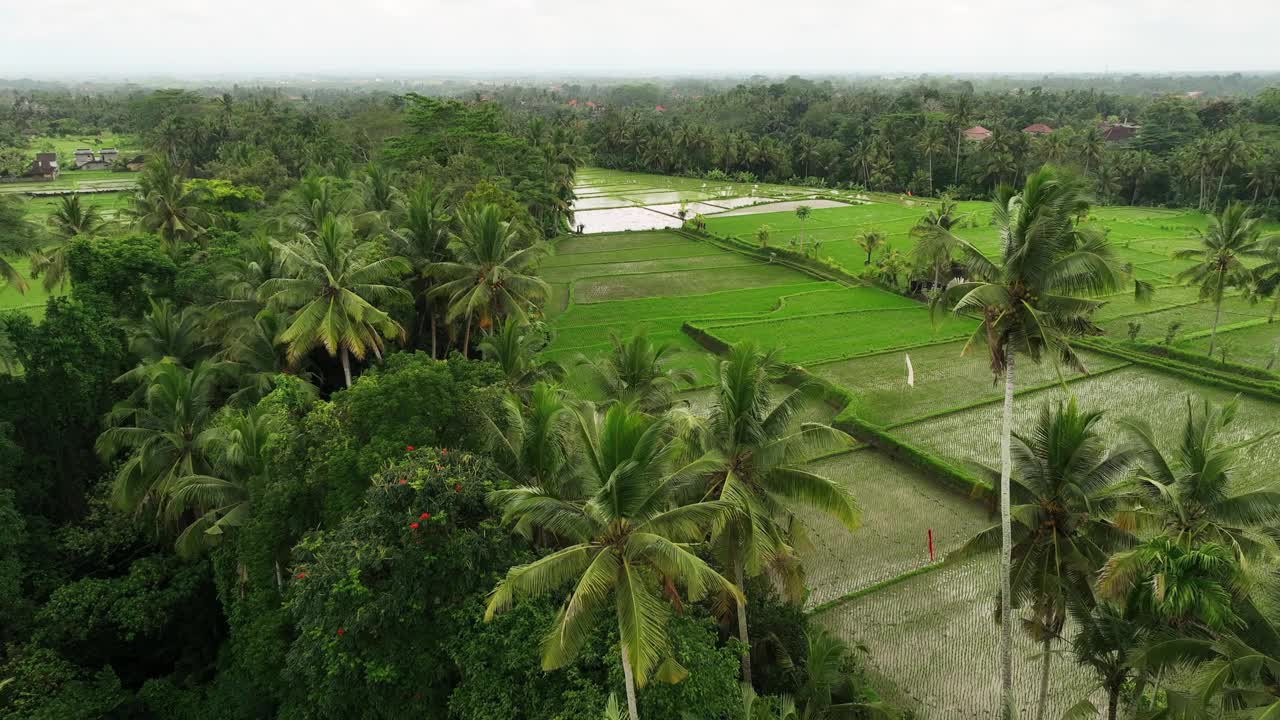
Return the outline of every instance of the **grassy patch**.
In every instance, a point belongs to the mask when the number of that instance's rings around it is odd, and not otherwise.
[[[850,390],[859,416],[874,423],[887,426],[954,408],[1002,398],[1003,388],[993,378],[985,347],[980,345],[961,355],[965,342],[949,342],[916,348],[906,352],[892,352],[811,366],[808,371]],[[1021,383],[1027,387],[1058,381],[1059,376],[1050,362],[1039,365],[1024,363],[1019,366]],[[1086,352],[1081,354],[1090,372],[1098,372],[1125,364],[1119,360]],[[910,355],[914,371],[915,387],[908,386],[905,355]],[[1062,377],[1069,380],[1079,376],[1067,368],[1061,368]]]
[[[803,280],[804,276],[793,270],[779,266],[754,264],[747,266],[718,269],[714,268],[679,272],[660,272],[639,274],[590,277],[578,280],[575,286],[574,303],[588,303],[631,298],[690,295],[744,287],[790,284]]]
[[[842,483],[855,497],[862,511],[862,527],[851,533],[833,518],[804,511],[800,513],[814,548],[804,554],[810,605],[818,605],[866,588],[928,564],[928,530],[933,529],[936,557],[960,547],[969,537],[990,524],[985,510],[976,502],[970,502],[954,494],[939,492],[937,483],[920,470],[892,460],[873,449],[864,449],[813,463],[808,469]]]
[[[870,310],[809,315],[780,319],[712,325],[703,328],[710,334],[729,344],[744,340],[750,340],[766,346],[777,345],[783,347],[783,359],[793,363],[812,363],[850,357],[898,348],[906,348],[946,341],[968,336],[977,325],[972,320],[946,315],[934,325],[926,308],[916,306],[897,309]]]
[[[881,680],[881,690],[888,696],[915,707],[922,718],[989,718],[997,715],[1000,694],[998,674],[979,670],[997,666],[999,632],[992,616],[992,599],[998,590],[996,558],[986,555],[893,583],[815,616],[816,621],[850,643],[866,645],[869,667]],[[1031,661],[1041,650],[1026,633],[1014,632],[1015,699],[1018,717],[1034,717],[1038,699],[1040,663]],[[1048,717],[1057,717],[1089,693],[1094,683],[1088,671],[1059,656],[1051,673]]]
[[[29,261],[25,258],[8,260],[27,281],[28,286],[25,293],[20,293],[15,287],[6,285],[0,286],[0,312],[12,310],[17,310],[28,314],[37,319],[43,316],[45,305],[50,296],[59,296],[65,294],[66,290],[55,288],[52,293],[45,290],[41,280],[31,278]]]
[[[1134,366],[1072,383],[1068,388],[1085,410],[1103,410],[1102,431],[1117,441],[1121,438],[1115,421],[1124,416],[1140,416],[1153,424],[1165,449],[1171,449],[1177,441],[1186,413],[1187,401],[1200,402],[1203,397],[1220,404],[1229,400],[1236,394],[1138,366]],[[993,464],[997,458],[1002,409],[998,403],[893,429],[893,433],[943,456],[966,462]],[[1280,463],[1280,437],[1275,437],[1253,447],[1241,457],[1236,473],[1237,481],[1246,486],[1255,486],[1273,481],[1275,464]],[[1237,420],[1226,434],[1228,441],[1245,439],[1274,426],[1279,406],[1267,401],[1242,395]],[[1047,403],[1064,401],[1066,396],[1060,388],[1053,387],[1019,397],[1015,405],[1015,427],[1029,428]]]

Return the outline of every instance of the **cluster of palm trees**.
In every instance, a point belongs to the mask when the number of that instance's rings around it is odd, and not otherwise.
[[[1180,249],[1173,254],[1175,258],[1195,261],[1193,265],[1179,273],[1177,280],[1200,287],[1201,299],[1211,301],[1215,308],[1207,354],[1213,356],[1224,298],[1229,290],[1238,290],[1254,301],[1270,297],[1272,302],[1271,321],[1280,307],[1280,235],[1262,237],[1262,220],[1253,215],[1249,207],[1240,203],[1230,203],[1218,216],[1210,216],[1207,230],[1199,233],[1199,247]]]
[[[1050,355],[1080,371],[1086,368],[1070,343],[1073,337],[1100,332],[1089,317],[1101,304],[1097,297],[1118,290],[1125,280],[1104,235],[1076,221],[1087,208],[1081,182],[1047,167],[1029,177],[1020,192],[1003,185],[997,192],[992,211],[1001,238],[1001,256],[993,260],[937,224],[921,224],[921,240],[956,250],[970,279],[952,283],[933,300],[935,310],[955,310],[980,320],[967,347],[985,343],[993,375],[1005,381],[1000,470],[992,472],[1000,500],[1001,524],[974,540],[973,547],[1000,547],[1000,671],[1005,717],[1012,716],[1012,632],[1015,607],[1027,610],[1023,626],[1045,645],[1040,714],[1045,712],[1051,643],[1061,637],[1068,615],[1076,616],[1082,630],[1075,645],[1082,662],[1098,669],[1114,718],[1119,695],[1134,671],[1158,667],[1135,653],[1172,632],[1199,642],[1222,643],[1226,632],[1240,629],[1234,618],[1250,600],[1235,579],[1251,559],[1276,557],[1274,525],[1280,520],[1280,494],[1266,491],[1233,495],[1230,480],[1234,450],[1222,435],[1234,412],[1233,407],[1190,409],[1177,457],[1164,457],[1149,426],[1131,423],[1135,446],[1110,451],[1095,428],[1099,418],[1072,405],[1045,412],[1031,433],[1014,433],[1015,360],[1020,357],[1036,362]],[[1219,687],[1199,698],[1199,702],[1235,702]],[[1250,700],[1280,712],[1274,692]],[[1154,648],[1152,658],[1158,657],[1176,645]],[[1132,468],[1140,468],[1137,484],[1129,480]]]
[[[240,236],[236,251],[213,263],[217,300],[206,306],[180,306],[160,299],[130,328],[130,348],[140,364],[118,379],[133,392],[110,413],[97,447],[105,461],[124,456],[115,481],[115,500],[121,508],[150,513],[177,537],[179,550],[190,553],[246,517],[246,484],[266,470],[260,453],[267,422],[250,408],[273,388],[281,372],[321,384],[317,362],[324,355],[340,360],[345,386],[352,385],[352,362],[383,358],[391,342],[405,348],[427,347],[437,356],[437,322],[445,323],[448,339],[467,353],[473,326],[488,336],[495,320],[517,327],[534,314],[546,285],[531,272],[547,246],[504,218],[492,203],[453,210],[428,184],[402,194],[385,170],[371,165],[359,183],[350,189],[327,177],[307,177],[286,200],[273,230]],[[183,221],[153,221],[151,212],[196,217],[163,198],[184,190],[178,179],[145,184],[135,207],[144,226],[154,228],[169,251],[200,258],[206,227]],[[71,198],[65,201],[56,222],[89,235],[102,227]]]
[[[543,664],[547,670],[568,664],[609,609],[617,622],[629,717],[637,720],[636,689],[651,680],[677,681],[689,673],[675,658],[666,629],[671,614],[686,602],[709,598],[715,611],[735,619],[744,650],[743,683],[751,684],[751,648],[743,586],[747,578],[767,573],[795,593],[801,592],[804,577],[793,546],[800,526],[792,511],[797,503],[834,516],[850,529],[858,523],[857,504],[843,487],[802,467],[817,456],[848,447],[848,437],[824,424],[801,421],[805,410],[818,399],[811,387],[796,388],[775,403],[769,393],[783,370],[775,354],[746,343],[733,348],[717,367],[719,380],[709,412],[701,415],[677,401],[675,391],[691,379],[671,366],[671,350],[640,335],[625,341],[615,338],[612,351],[598,362],[579,361],[582,372],[573,383],[589,401],[546,379],[515,386],[492,424],[493,452],[516,487],[494,493],[493,502],[503,510],[505,521],[545,550],[540,560],[512,568],[492,593],[485,617],[504,611],[521,598],[572,588],[552,628],[543,641]]]
[[[1269,489],[1240,491],[1232,483],[1239,450],[1268,436],[1264,433],[1237,443],[1227,438],[1237,405],[1216,406],[1188,398],[1178,446],[1167,452],[1145,419],[1121,419],[1124,440],[1112,447],[1100,425],[1102,414],[1078,408],[1075,400],[1044,407],[1036,424],[1012,437],[1010,608],[1001,612],[1001,627],[1011,630],[1015,623],[1042,646],[1037,718],[1044,718],[1049,706],[1049,679],[1058,644],[1069,644],[1077,662],[1095,671],[1099,689],[1105,692],[1107,717],[1116,718],[1125,699],[1139,718],[1155,706],[1149,684],[1162,674],[1201,664],[1223,674],[1203,685],[1164,687],[1170,717],[1220,717],[1223,710],[1249,710],[1253,718],[1280,711],[1280,694],[1270,679],[1230,665],[1254,653],[1275,653],[1279,618],[1260,589],[1280,580],[1273,565],[1280,555],[1275,526],[1280,519],[1280,493]],[[1002,528],[998,525],[982,533],[947,560],[951,563],[1002,544]],[[1071,711],[1074,717],[1095,717],[1100,710],[1084,698]],[[1249,578],[1253,567],[1266,568],[1262,577]]]

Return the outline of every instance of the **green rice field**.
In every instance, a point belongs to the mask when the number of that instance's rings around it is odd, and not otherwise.
[[[63,295],[67,291],[56,287],[52,292],[46,291],[40,279],[31,279],[30,274],[30,262],[25,258],[8,260],[27,281],[27,288],[25,293],[20,293],[15,286],[0,285],[0,312],[16,310],[37,319],[43,316],[47,300],[51,296]]]
[[[960,465],[996,465],[1002,394],[981,341],[964,351],[977,322],[958,316],[934,317],[923,303],[866,284],[836,282],[720,247],[676,228],[680,200],[703,217],[711,234],[749,239],[762,224],[770,225],[772,246],[822,242],[818,255],[859,274],[865,255],[853,240],[873,228],[888,234],[890,247],[906,252],[912,245],[910,231],[929,201],[788,187],[747,185],[589,169],[579,177],[579,193],[593,213],[618,213],[613,219],[666,217],[664,229],[591,233],[563,237],[541,271],[554,290],[546,315],[554,336],[546,356],[567,365],[606,350],[612,337],[642,332],[679,350],[672,363],[692,369],[696,380],[680,398],[693,410],[706,410],[713,401],[716,357],[691,336],[694,330],[723,343],[746,341],[781,349],[782,359],[848,392],[857,415],[898,439]],[[798,544],[806,568],[807,606],[823,626],[869,649],[872,678],[885,696],[903,701],[925,718],[990,717],[994,711],[995,674],[972,674],[972,665],[995,666],[997,634],[991,607],[997,591],[994,558],[980,556],[952,566],[938,562],[992,521],[986,504],[875,448],[854,443],[851,449],[816,462],[809,468],[845,484],[859,501],[863,524],[854,532],[797,508],[807,542]],[[1158,209],[1101,207],[1087,220],[1107,232],[1121,261],[1157,287],[1154,299],[1139,302],[1130,291],[1107,297],[1095,318],[1109,336],[1124,338],[1134,322],[1139,339],[1160,343],[1175,322],[1174,342],[1181,350],[1204,352],[1216,311],[1176,277],[1188,264],[1171,258],[1175,250],[1193,245],[1206,220],[1196,213]],[[1137,412],[1158,426],[1161,442],[1171,447],[1189,401],[1228,402],[1234,394],[1099,352],[1080,351],[1086,374],[1051,363],[1019,363],[1015,412],[1023,427],[1048,404],[1074,395],[1085,408],[1105,411],[1103,430],[1120,442],[1117,419]],[[1265,367],[1280,357],[1280,323],[1266,323],[1270,307],[1234,295],[1223,302],[1220,339],[1233,362]],[[1056,717],[1092,690],[1087,674],[1069,662],[1056,662],[1050,682],[1050,716]],[[1235,473],[1242,488],[1270,483],[1280,459],[1280,438],[1271,438],[1251,449]],[[987,203],[965,202],[958,234],[989,254],[999,243]],[[1039,647],[1015,632],[1019,671],[1016,694],[1024,713],[1035,709]],[[1278,409],[1269,401],[1246,396],[1230,435],[1237,440],[1274,427]],[[809,419],[828,421],[842,408],[822,406]],[[819,205],[803,223],[793,208],[801,202]],[[946,680],[959,673],[977,679],[961,688]],[[935,562],[927,556],[930,530],[934,539]]]

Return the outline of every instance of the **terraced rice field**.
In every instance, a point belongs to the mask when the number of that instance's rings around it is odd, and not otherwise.
[[[1269,323],[1264,322],[1247,327],[1219,333],[1214,357],[1220,359],[1223,346],[1227,348],[1227,358],[1230,362],[1246,364],[1273,371],[1280,371],[1280,321]],[[1185,341],[1179,344],[1179,348],[1193,352],[1207,353],[1210,339],[1205,336],[1197,339]]]
[[[1151,423],[1166,451],[1174,448],[1187,411],[1187,402],[1199,403],[1206,399],[1218,404],[1231,401],[1233,393],[1134,366],[1071,382],[1066,388],[1084,408],[1105,411],[1101,429],[1119,441],[1122,437],[1115,421],[1123,417],[1140,417]],[[893,433],[938,454],[964,462],[992,465],[998,456],[1001,409],[999,402],[896,428]],[[1275,482],[1275,469],[1280,463],[1280,437],[1272,437],[1257,445],[1241,456],[1235,475],[1242,488]],[[1237,419],[1225,435],[1227,440],[1240,441],[1276,427],[1277,409],[1274,403],[1242,396]],[[1015,405],[1015,425],[1029,428],[1047,403],[1062,402],[1068,396],[1061,387],[1051,387],[1019,397]]]
[[[807,604],[812,608],[929,565],[928,538],[932,529],[936,558],[941,559],[945,554],[962,546],[971,536],[991,525],[988,513],[977,504],[940,491],[936,482],[918,470],[894,461],[876,451],[865,448],[814,463],[810,470],[841,482],[857,498],[862,515],[862,526],[852,534],[836,521],[823,515],[800,513],[813,548],[803,555],[809,596]]]
[[[686,323],[725,342],[749,341],[783,348],[783,359],[851,392],[857,413],[900,439],[959,463],[996,463],[1002,388],[994,383],[983,345],[960,354],[976,322],[951,315],[935,323],[923,304],[872,287],[848,287],[721,249],[678,232],[656,230],[563,238],[543,271],[556,295],[548,314],[555,337],[547,355],[567,363],[581,355],[598,356],[614,333],[625,337],[639,330],[682,351],[677,362],[696,371],[695,387],[681,396],[692,409],[705,411],[713,400],[715,359],[681,330]],[[998,692],[995,672],[997,633],[991,608],[997,591],[995,557],[981,556],[951,566],[928,561],[929,530],[938,559],[992,522],[984,505],[871,447],[860,447],[813,463],[810,468],[849,487],[861,505],[863,525],[852,533],[827,518],[797,509],[809,543],[801,547],[809,592],[806,603],[818,622],[867,649],[873,676],[886,696],[906,702],[923,718],[992,717]],[[928,203],[873,195],[871,203],[817,208],[803,224],[794,215],[795,204],[817,205],[815,190],[705,183],[701,180],[590,170],[581,181],[580,196],[600,203],[633,203],[616,209],[586,211],[673,217],[683,199],[691,213],[702,213],[712,233],[750,238],[762,223],[772,227],[771,244],[822,241],[820,254],[857,271],[865,258],[853,239],[872,228],[888,233],[890,246],[906,252],[912,241],[909,232]],[[1129,292],[1110,296],[1096,319],[1109,334],[1123,337],[1131,322],[1140,323],[1138,338],[1159,341],[1176,321],[1179,348],[1204,351],[1214,312],[1193,289],[1175,285],[1184,263],[1171,260],[1173,250],[1191,245],[1205,218],[1194,214],[1142,208],[1099,208],[1089,219],[1108,231],[1122,260],[1133,265],[1135,275],[1158,285],[1155,300],[1140,304]],[[1023,427],[1047,404],[1074,394],[1085,408],[1105,410],[1104,430],[1119,439],[1116,419],[1137,411],[1161,428],[1162,443],[1173,444],[1189,398],[1226,402],[1233,394],[1101,354],[1083,352],[1087,375],[1046,364],[1020,363],[1015,411]],[[1280,324],[1265,323],[1269,308],[1234,297],[1224,303],[1222,340],[1235,342],[1230,359],[1265,366],[1280,341]],[[1094,682],[1059,648],[1051,678],[1049,716],[1056,717],[1091,691]],[[1035,712],[1040,648],[1015,631],[1016,685],[1022,713]],[[1236,473],[1242,488],[1272,482],[1280,457],[1280,436],[1253,447]],[[966,218],[957,232],[984,252],[995,253],[999,241],[986,203],[961,203]],[[1243,438],[1275,426],[1275,404],[1246,396],[1231,437]],[[838,409],[823,406],[808,419],[829,420]],[[907,385],[907,355],[912,360],[914,385]],[[754,206],[769,197],[780,204]],[[710,209],[744,207],[735,213]]]
[[[997,565],[993,557],[979,556],[967,562],[912,577],[816,615],[814,620],[849,642],[868,647],[868,662],[884,693],[915,708],[920,717],[940,720],[956,718],[990,718],[995,716],[1000,692],[996,668],[998,630],[992,619],[997,589]],[[1018,717],[1034,717],[1038,696],[1040,647],[1021,632],[1013,632],[1014,684]],[[1048,717],[1056,718],[1081,699],[1089,695],[1094,685],[1089,672],[1073,663],[1068,652],[1055,658],[1050,680]]]
[[[927,308],[917,305],[913,307],[843,311],[836,310],[778,319],[757,320],[700,326],[705,331],[729,344],[747,340],[763,345],[781,346],[783,359],[790,363],[811,364],[898,349],[908,350],[915,347],[968,337],[977,325],[972,320],[950,316],[942,318],[935,325]]]
[[[925,346],[907,351],[894,351],[851,359],[808,366],[810,372],[851,390],[860,416],[872,422],[891,427],[955,408],[996,401],[1002,397],[1004,387],[994,380],[985,346],[974,347],[962,354],[966,343],[958,341]],[[1039,365],[1024,364],[1019,367],[1021,387],[1030,389],[1081,377],[1069,368],[1046,363]],[[1094,374],[1106,372],[1126,364],[1108,356],[1084,352],[1081,356],[1088,371]],[[907,356],[911,361],[914,372],[914,387],[907,384]]]

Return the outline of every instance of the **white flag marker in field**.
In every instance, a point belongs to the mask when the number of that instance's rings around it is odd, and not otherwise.
[[[908,352],[905,354],[905,359],[907,371],[907,385],[914,388],[914,369]]]

